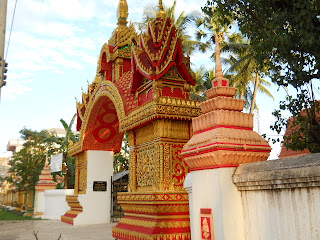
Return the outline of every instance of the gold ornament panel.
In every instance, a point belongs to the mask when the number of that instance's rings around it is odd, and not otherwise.
[[[189,170],[189,168],[183,160],[181,156],[181,152],[184,145],[184,142],[165,141],[159,140],[155,141],[155,140],[142,145],[143,146],[131,148],[130,157],[130,190],[134,192],[161,190],[184,190],[183,185],[184,180]]]
[[[86,193],[87,183],[87,152],[85,151],[81,153],[76,155],[76,173],[75,192],[77,194],[84,194]]]
[[[125,224],[138,226],[150,228],[160,227],[161,228],[171,228],[186,227],[190,227],[190,220],[184,221],[152,221],[148,220],[148,221],[138,219],[126,218],[122,220],[121,223]]]
[[[189,207],[188,203],[183,203],[185,204],[169,205],[148,205],[130,204],[126,204],[122,205],[122,209],[126,212],[132,212],[151,213],[166,213],[171,212],[169,213],[176,212],[189,212]]]
[[[156,144],[155,146],[140,149],[136,151],[137,159],[136,168],[137,188],[150,188],[155,187],[155,186],[157,182],[157,174],[159,166],[159,158]]]
[[[169,200],[170,201],[177,203],[184,204],[188,203],[189,199],[188,195],[186,191],[158,191],[160,192],[139,193],[138,192],[132,193],[118,193],[118,201],[121,202],[129,202],[137,204],[148,204],[149,201],[152,204],[167,204]]]

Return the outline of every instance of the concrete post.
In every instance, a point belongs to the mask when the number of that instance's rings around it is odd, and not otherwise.
[[[5,40],[6,23],[7,11],[7,0],[1,0],[0,3],[0,54],[1,60],[0,58],[1,64],[0,71],[1,75],[0,84],[0,100],[1,98],[1,87],[3,84],[3,75],[4,61],[3,63],[4,58]]]

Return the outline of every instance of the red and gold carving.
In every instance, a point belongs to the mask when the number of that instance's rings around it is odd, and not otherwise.
[[[189,170],[189,168],[183,160],[181,153],[183,146],[184,145],[172,145],[172,157],[173,155],[172,167],[171,167],[173,171],[172,175],[172,179],[175,187],[177,188],[184,189],[183,186],[184,181],[187,174]]]
[[[190,231],[190,225],[188,199],[188,196],[186,192],[177,191],[173,192],[165,191],[167,192],[153,192],[141,194],[137,193],[121,193],[118,199],[126,212],[125,217],[117,226],[113,228],[113,236],[118,239],[175,239],[179,240],[191,238]]]
[[[200,215],[201,233],[201,240],[213,240],[215,239],[214,232],[214,223],[213,218],[212,209],[202,208],[200,210]]]

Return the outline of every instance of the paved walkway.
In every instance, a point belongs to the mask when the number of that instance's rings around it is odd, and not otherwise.
[[[102,224],[90,225],[74,226],[64,223],[60,221],[44,220],[22,220],[18,221],[0,221],[0,240],[37,240],[33,233],[34,231],[38,232],[38,240],[57,240],[61,234],[60,240],[115,240],[112,237],[112,227],[117,224]]]

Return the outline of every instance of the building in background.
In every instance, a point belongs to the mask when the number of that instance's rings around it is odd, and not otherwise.
[[[12,154],[9,152],[4,153],[0,154],[0,177],[4,178],[5,177],[10,166],[8,163],[9,163],[9,160]],[[1,181],[0,179],[0,183],[1,185]]]

